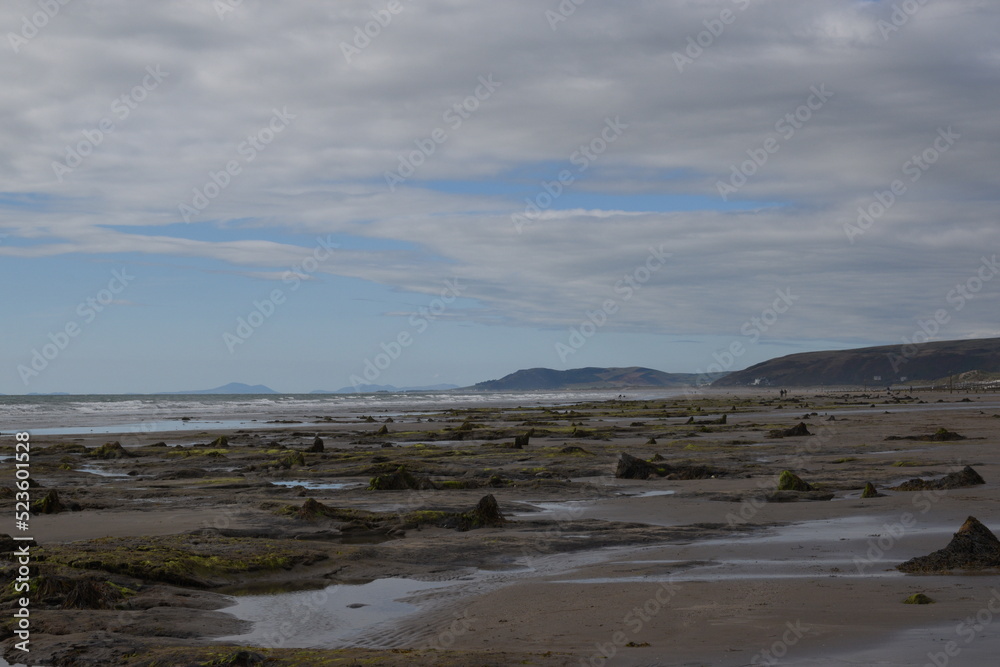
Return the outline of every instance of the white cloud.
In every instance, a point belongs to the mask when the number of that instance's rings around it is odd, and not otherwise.
[[[876,25],[892,13],[887,3],[777,0],[752,3],[680,74],[671,56],[732,2],[636,3],[626,7],[586,3],[553,33],[542,12],[552,4],[522,0],[478,6],[441,0],[411,3],[349,64],[338,46],[371,17],[367,4],[247,1],[219,21],[209,2],[75,0],[15,54],[0,59],[0,72],[8,86],[0,108],[6,120],[0,151],[0,191],[42,196],[43,207],[0,209],[4,256],[38,257],[74,253],[138,253],[215,259],[251,276],[277,279],[312,248],[268,240],[270,233],[344,234],[405,243],[409,249],[341,250],[319,270],[429,294],[450,274],[464,278],[478,307],[465,313],[472,320],[562,327],[614,292],[615,282],[645,259],[648,246],[664,244],[673,257],[629,302],[609,328],[686,334],[731,332],[777,289],[791,285],[803,295],[781,333],[784,337],[886,337],[911,330],[913,321],[1000,240],[995,223],[998,128],[997,7],[972,0],[929,4],[885,40]],[[750,211],[638,212],[593,208],[549,209],[518,235],[509,217],[571,161],[574,151],[598,135],[606,118],[619,116],[630,126],[571,188],[574,193],[718,196],[716,183],[747,158],[821,84],[835,93],[739,190],[737,197],[786,205]],[[901,164],[930,145],[939,128],[952,126],[962,136],[865,235],[848,244],[843,225],[901,174]],[[234,160],[241,170],[193,223],[189,238],[165,237],[158,227],[181,220],[178,207]],[[383,174],[438,127],[448,135],[407,184],[390,194]],[[432,179],[507,183],[524,191],[517,197],[451,194],[417,187]],[[51,164],[98,129],[106,117],[116,124],[71,173],[58,182]],[[444,118],[448,110],[474,93],[480,76],[491,75],[503,84],[454,130]],[[296,117],[250,160],[240,147],[285,107]],[[122,119],[114,105],[158,65],[169,75]],[[0,8],[0,29],[16,31],[35,3],[21,0]],[[196,227],[219,222],[244,234],[245,240],[198,240]],[[982,309],[956,324],[956,333],[992,330]]]

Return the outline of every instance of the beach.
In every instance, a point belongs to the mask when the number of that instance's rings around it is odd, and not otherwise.
[[[31,411],[30,425],[6,424],[0,450],[4,486],[13,489],[14,431],[30,432],[33,503],[56,490],[61,511],[31,515],[30,658],[14,649],[19,638],[4,631],[3,656],[9,664],[76,665],[232,664],[539,665],[688,665],[985,664],[1000,648],[1000,575],[996,572],[906,575],[895,566],[945,547],[969,515],[1000,530],[999,394],[809,388],[699,391],[519,396],[490,401],[378,397],[379,402],[327,405],[300,403],[184,415],[184,406],[104,417],[46,419],[42,411]],[[909,479],[936,480],[970,466],[986,483],[943,490],[892,490]],[[643,480],[615,476],[623,452],[658,471]],[[788,469],[814,488],[807,492],[777,492],[779,475]],[[934,604],[903,604],[914,593],[924,593]],[[495,499],[503,521],[489,513],[488,495]],[[869,481],[883,496],[861,498]],[[0,505],[13,514],[14,496],[4,495]],[[17,573],[11,547],[4,573]],[[6,594],[4,609],[17,609],[17,596]]]

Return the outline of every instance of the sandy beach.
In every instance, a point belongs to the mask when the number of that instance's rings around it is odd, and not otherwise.
[[[361,665],[841,665],[988,664],[1000,648],[1000,573],[903,574],[896,565],[945,547],[969,515],[1000,531],[1000,394],[807,390],[703,392],[659,400],[612,400],[557,407],[474,407],[318,417],[293,416],[296,423],[259,429],[32,437],[32,500],[57,490],[63,512],[33,515],[30,665]],[[932,491],[891,490],[913,477],[933,481],[970,465],[986,484]],[[624,452],[663,469],[646,480],[617,478],[615,465]],[[3,654],[9,664],[26,663],[6,614]],[[779,474],[789,469],[815,489],[776,494]],[[494,524],[473,509],[490,494],[505,520]],[[409,490],[369,490],[373,478],[413,484]],[[4,580],[16,575],[13,546],[5,548]],[[925,593],[935,604],[903,604],[914,593]],[[14,611],[18,603],[8,585],[2,605]],[[867,481],[885,495],[862,499]],[[9,458],[1,487],[14,484]],[[5,493],[0,506],[13,513],[14,497]],[[780,435],[801,423],[809,435]],[[940,439],[941,429],[963,439]]]

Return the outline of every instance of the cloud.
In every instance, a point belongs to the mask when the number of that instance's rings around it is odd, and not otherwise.
[[[74,0],[0,65],[8,90],[0,105],[7,122],[0,150],[0,190],[36,203],[0,206],[1,254],[13,257],[132,253],[212,260],[250,277],[276,279],[310,254],[317,234],[368,239],[366,247],[340,250],[316,271],[431,295],[449,275],[466,280],[468,306],[452,311],[478,323],[567,327],[608,297],[623,302],[608,330],[727,335],[770,302],[774,290],[790,287],[802,296],[780,330],[783,338],[884,338],[911,330],[1000,240],[995,222],[1000,50],[995,46],[1000,10],[975,0],[927,4],[887,36],[879,21],[893,23],[891,4],[833,1],[638,3],[627,9],[587,2],[552,30],[544,12],[557,4],[518,0],[476,8],[445,0],[409,3],[348,62],[342,50],[372,18],[370,9],[349,3],[245,2],[220,18],[209,3],[177,0],[128,6],[123,0]],[[852,244],[844,228],[897,178],[905,180],[907,191]],[[616,285],[661,245],[672,257],[626,303]],[[511,220],[565,169],[574,181],[518,234]],[[742,207],[728,209],[718,190],[770,140],[778,145],[730,197]],[[680,72],[677,56],[725,9],[734,19]],[[961,136],[912,182],[903,165],[929,150],[943,127]],[[970,310],[953,324],[956,336],[992,331],[986,309]],[[579,157],[613,117],[629,126],[591,160]],[[0,26],[16,33],[36,4],[24,0],[0,8]],[[161,231],[182,221],[182,206],[218,190],[179,237]],[[661,207],[626,212],[613,204],[621,195],[666,197]],[[393,193],[384,178],[418,151],[422,163]],[[206,227],[236,230],[240,240],[201,240],[197,230]],[[580,192],[607,198],[607,207],[572,205]],[[501,83],[484,101],[475,97],[481,76]],[[671,197],[700,197],[696,211],[670,205]],[[821,85],[833,93],[817,110],[807,105]],[[85,151],[79,164],[61,176],[53,166]],[[276,112],[295,116],[279,131],[268,131]],[[151,90],[150,68],[166,73]]]

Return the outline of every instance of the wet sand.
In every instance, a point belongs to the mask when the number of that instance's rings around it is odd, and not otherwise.
[[[796,390],[781,400],[776,391],[711,392],[659,401],[611,401],[556,408],[475,408],[329,419],[254,430],[146,433],[121,439],[128,458],[94,459],[94,449],[115,436],[38,436],[33,445],[34,498],[53,488],[80,510],[32,517],[40,578],[108,582],[128,593],[69,610],[55,593],[33,605],[32,665],[149,664],[159,654],[169,664],[201,664],[236,654],[238,643],[269,658],[268,665],[331,664],[351,658],[382,664],[692,665],[803,664],[923,664],[948,647],[948,665],[975,664],[1000,650],[1000,627],[989,604],[1000,613],[1000,574],[904,576],[894,566],[945,546],[968,515],[1000,531],[1000,395]],[[615,462],[622,451],[673,466],[708,466],[718,473],[701,479],[615,479]],[[895,492],[885,488],[914,477],[937,478],[971,464],[987,484],[939,492]],[[485,494],[493,494],[508,521],[503,526],[454,530],[446,517],[469,512]],[[834,499],[763,502],[787,468]],[[369,492],[369,480],[402,466],[437,489]],[[304,519],[293,513],[311,498],[337,513]],[[962,434],[965,440],[935,441],[885,438],[931,435],[941,427]],[[778,438],[771,433],[801,423],[814,435]],[[905,606],[901,600],[922,591],[937,603]],[[861,500],[861,488],[870,480],[886,496]],[[514,437],[533,429],[527,448],[514,449]],[[7,661],[21,660],[8,638],[3,645]],[[324,440],[323,452],[308,452],[317,434]],[[224,434],[227,446],[206,446]]]

